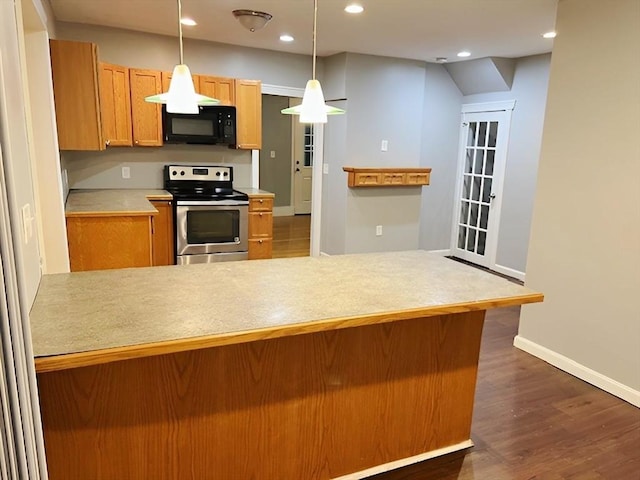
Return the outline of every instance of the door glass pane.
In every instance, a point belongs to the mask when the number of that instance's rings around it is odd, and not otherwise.
[[[482,201],[486,203],[489,203],[491,199],[490,197],[491,193],[492,185],[492,179],[490,178],[485,178],[485,179],[483,187],[483,197]]]
[[[474,156],[474,149],[472,149],[468,148],[466,152],[465,173],[472,173]]]
[[[474,146],[475,144],[475,138],[477,127],[477,123],[472,121],[469,125],[467,142],[467,146]]]
[[[469,224],[471,226],[477,226],[478,222],[479,204],[475,203],[473,203],[472,202],[470,211],[471,211],[470,215]]]
[[[467,231],[466,227],[459,227],[458,240],[458,248],[463,249],[465,248],[466,238],[466,231]]]
[[[478,233],[478,238],[477,253],[480,255],[484,255],[486,246],[486,232],[480,231]]]
[[[469,202],[462,202],[461,212],[460,217],[460,219],[459,223],[464,224],[468,224],[469,206]]]
[[[313,152],[314,136],[313,125],[305,125],[304,142],[304,166],[308,167],[312,166],[313,162]]]
[[[485,171],[485,175],[489,175],[487,176],[493,175],[494,166],[495,154],[495,150],[488,150],[487,153],[486,166]]]
[[[480,189],[482,178],[480,177],[473,177],[473,190],[472,199],[478,201],[479,201],[480,197]]]
[[[489,133],[488,146],[491,147],[496,147],[496,143],[498,126],[498,122],[490,122]]]
[[[488,222],[489,207],[488,205],[484,205],[481,207],[480,220],[480,225],[479,223],[480,228],[487,230]]]
[[[487,126],[487,122],[480,122],[479,127],[478,137],[478,141],[477,145],[480,146],[484,147],[486,144]]]
[[[476,230],[472,228],[469,228],[468,236],[467,241],[467,250],[472,252],[475,251]]]
[[[476,155],[475,162],[474,173],[478,174],[482,174],[485,150],[480,149],[476,151]]]
[[[472,177],[467,175],[464,176],[463,187],[462,198],[467,200],[470,199],[471,193],[471,189]]]

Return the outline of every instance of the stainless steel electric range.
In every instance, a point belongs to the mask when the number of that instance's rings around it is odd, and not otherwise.
[[[164,187],[173,195],[176,241],[176,264],[207,263],[248,259],[248,196],[233,189],[233,168],[226,166],[202,166],[166,165],[164,171]]]

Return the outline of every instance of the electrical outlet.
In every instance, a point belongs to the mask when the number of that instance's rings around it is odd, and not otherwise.
[[[124,167],[122,167],[122,178],[125,179],[130,179],[130,167],[126,166]]]
[[[376,236],[382,236],[383,232],[382,231],[382,225],[377,225],[376,228]]]
[[[328,174],[329,172],[329,165],[328,163],[324,163],[323,166],[323,174]]]
[[[385,152],[388,151],[388,140],[382,140],[381,145],[381,151]]]
[[[270,158],[276,158],[276,152],[273,150],[271,150],[270,153]]]

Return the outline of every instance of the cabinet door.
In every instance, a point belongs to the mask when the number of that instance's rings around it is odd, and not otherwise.
[[[152,218],[153,266],[168,265],[175,265],[174,241],[175,239],[173,223],[173,209],[171,201],[152,201],[153,206],[160,212]]]
[[[101,114],[103,137],[107,146],[132,146],[133,142],[132,136],[129,73],[129,68],[105,63],[100,63],[100,82]]]
[[[133,142],[135,146],[162,146],[162,114],[161,106],[158,104],[145,102],[145,97],[162,93],[162,89],[161,72],[150,70],[130,69],[130,81],[131,99]]]
[[[100,112],[97,48],[95,44],[83,42],[51,40],[50,44],[54,97],[55,103],[59,146],[60,150],[103,150],[105,146],[102,136]]]
[[[71,272],[80,271],[152,266],[151,220],[149,216],[102,216],[100,217],[70,217],[66,219],[70,264]]]
[[[237,122],[237,147],[241,149],[260,149],[262,137],[262,108],[261,85],[260,81],[235,79]]]
[[[235,80],[230,78],[199,75],[199,85],[197,89],[198,93],[220,100],[220,105],[235,105]]]

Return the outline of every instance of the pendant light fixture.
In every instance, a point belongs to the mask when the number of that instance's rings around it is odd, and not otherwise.
[[[296,106],[281,110],[281,114],[300,115],[299,123],[327,123],[327,115],[345,114],[345,110],[326,105],[320,83],[316,78],[316,48],[317,26],[317,0],[314,0],[313,34],[312,73],[312,79],[307,82],[303,96],[302,104]]]
[[[179,55],[180,63],[174,67],[170,83],[168,92],[156,95],[146,97],[145,101],[152,103],[166,104],[167,112],[183,114],[199,114],[199,106],[215,105],[221,103],[217,99],[198,94],[195,91],[192,77],[188,66],[184,64],[183,55],[182,12],[181,0],[177,0],[178,8],[179,48]]]

